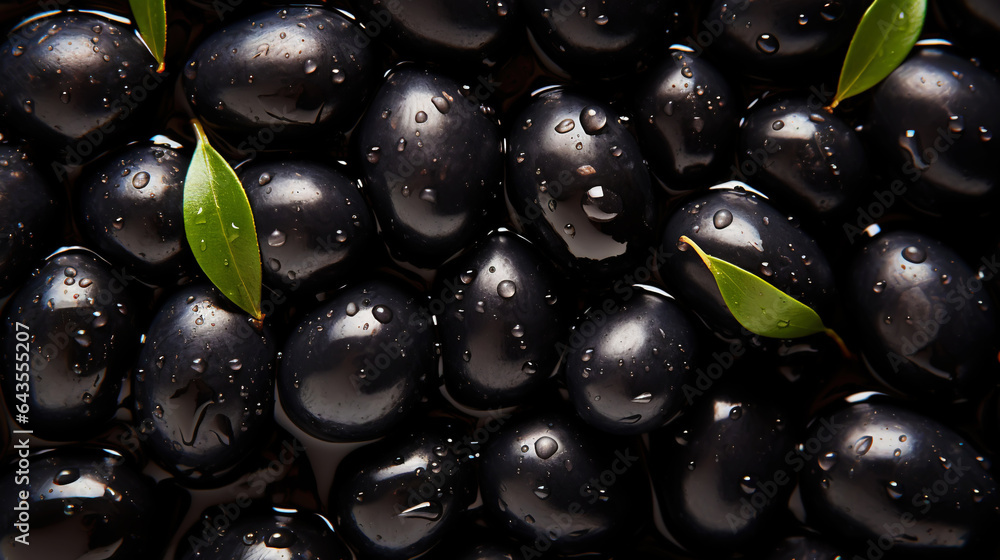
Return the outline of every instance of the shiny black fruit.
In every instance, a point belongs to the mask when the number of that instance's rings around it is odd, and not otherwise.
[[[754,185],[815,217],[845,211],[860,192],[864,192],[870,181],[865,151],[855,130],[836,115],[824,111],[819,103],[799,97],[787,99],[762,100],[753,107],[741,125],[739,144],[740,172],[753,179]]]
[[[673,299],[651,288],[618,284],[614,294],[591,307],[569,337],[570,347],[567,357],[566,378],[571,400],[578,414],[589,424],[604,431],[617,434],[636,434],[660,427],[679,412],[686,401],[684,386],[693,380],[693,373],[700,357],[700,347],[696,331]]]
[[[113,261],[126,265],[131,273],[152,284],[169,285],[192,269],[190,250],[185,237],[182,210],[183,182],[191,159],[171,146],[152,142],[138,142],[110,154],[90,167],[76,185],[80,192],[77,211],[81,229],[95,244],[102,254]]]
[[[358,25],[340,13],[313,7],[282,7],[271,9],[232,23],[212,34],[196,48],[184,68],[183,86],[189,103],[200,118],[242,155],[254,150],[294,146],[308,148],[310,143],[329,140],[330,136],[351,128],[380,74],[374,45]]]
[[[390,73],[359,125],[357,147],[362,165],[364,182],[386,244],[395,258],[422,267],[435,267],[465,247],[487,226],[493,208],[498,207],[503,171],[502,136],[497,121],[476,97],[450,78],[411,66],[403,66]]]
[[[278,390],[283,408],[293,423],[308,433],[323,440],[364,441],[384,436],[403,422],[421,400],[424,376],[436,374],[433,331],[429,312],[421,306],[421,298],[407,289],[387,280],[372,280],[353,285],[338,292],[322,307],[307,314],[290,335],[283,349],[283,357],[278,378]]]
[[[326,560],[351,560],[352,556],[348,548],[334,531],[329,520],[320,513],[283,507],[260,508],[248,511],[241,510],[238,503],[211,507],[204,511],[200,518],[187,532],[181,542],[181,551],[175,560],[283,560],[291,558],[314,558]]]
[[[520,0],[488,0],[484,2],[468,2],[444,0],[431,0],[384,3],[380,0],[353,0],[354,11],[370,32],[382,34],[378,38],[386,40],[409,60],[424,62],[441,62],[449,65],[464,64],[491,66],[508,55],[512,43],[522,32],[520,18]]]
[[[375,443],[365,446],[350,453],[337,468],[330,499],[330,509],[340,534],[365,557],[404,560],[423,553],[442,540],[463,519],[467,506],[476,499],[476,473],[469,461],[471,453],[460,441],[463,435],[461,426],[451,421],[434,419]]]
[[[793,450],[797,436],[795,419],[775,399],[759,393],[728,387],[697,401],[695,407],[658,435],[651,444],[657,457],[652,473],[666,528],[683,545],[693,551],[733,551],[752,546],[781,528],[790,519],[786,504],[795,486],[797,473]]]
[[[54,243],[61,229],[59,225],[62,198],[56,189],[34,165],[22,145],[10,144],[0,144],[0,298],[12,291],[25,279],[31,267],[40,263]]]
[[[369,208],[358,189],[358,185],[340,171],[322,164],[301,160],[279,160],[250,163],[238,169],[238,174],[246,191],[253,211],[258,240],[264,265],[264,283],[274,290],[287,291],[302,290],[307,294],[339,287],[376,249],[376,225]]]
[[[196,486],[216,485],[238,464],[260,445],[272,422],[274,365],[278,348],[268,328],[261,327],[212,288],[205,285],[193,285],[175,293],[163,303],[150,326],[138,361],[134,379],[135,421],[139,428],[139,438],[154,459],[184,483]]]
[[[936,421],[887,403],[859,402],[814,420],[805,448],[811,456],[800,477],[800,487],[808,524],[839,542],[852,544],[861,550],[868,549],[868,557],[885,552],[886,558],[937,557],[967,557],[981,542],[993,540],[999,503],[996,484],[985,460],[963,437]]]
[[[156,62],[132,26],[91,13],[79,12],[61,12],[49,16],[32,18],[12,31],[0,50],[0,75],[4,76],[5,87],[0,88],[0,107],[6,123],[31,136],[32,142],[59,152],[52,157],[60,168],[79,164],[100,154],[113,142],[149,123],[143,116],[162,91],[168,90],[166,74],[156,74]]]
[[[574,78],[587,80],[616,78],[633,73],[643,68],[644,62],[652,57],[652,52],[670,26],[673,2],[648,2],[638,0],[592,3],[581,1],[567,2],[560,0],[521,0],[524,14],[532,40],[540,49],[542,56],[550,59],[561,69],[572,74]]]
[[[640,443],[626,439],[612,439],[588,427],[575,418],[561,413],[546,412],[524,415],[507,421],[490,439],[481,459],[480,488],[485,509],[501,528],[535,550],[565,553],[583,552],[617,543],[631,534],[650,511],[649,492],[645,470],[639,454]]]
[[[0,513],[3,534],[0,540],[4,560],[101,558],[108,560],[127,560],[144,556],[161,545],[157,531],[167,528],[159,513],[166,505],[156,502],[152,480],[144,476],[120,454],[106,449],[64,447],[42,451],[4,470],[0,479],[0,499],[6,505]]]
[[[689,49],[674,46],[669,53],[669,58],[647,73],[634,96],[637,118],[635,123],[645,156],[654,170],[670,190],[682,190],[703,185],[708,181],[723,178],[729,171],[737,130],[737,120],[741,102],[724,76],[709,62],[703,58],[694,56]]]
[[[994,164],[1000,157],[1000,141],[993,141],[993,134],[1000,129],[1000,113],[994,110],[996,99],[1000,98],[1000,79],[969,61],[938,47],[925,47],[917,50],[877,87],[872,102],[870,135],[883,154],[882,170],[905,184],[904,200],[922,210],[935,215],[947,215],[955,210],[975,215],[989,212],[1000,191]]]
[[[559,360],[558,344],[562,339],[562,305],[557,279],[548,264],[525,239],[507,230],[499,230],[492,233],[474,249],[454,260],[440,270],[433,294],[442,304],[437,320],[441,339],[444,379],[450,395],[463,404],[476,408],[494,408],[517,404],[536,393],[552,374]]]
[[[660,275],[680,300],[686,302],[715,331],[732,338],[742,330],[723,300],[712,274],[693,250],[678,239],[684,234],[694,241],[709,255],[725,260],[757,275],[779,289],[824,315],[833,303],[834,285],[831,267],[814,240],[797,227],[797,222],[780,213],[763,198],[738,186],[731,188],[723,185],[693,197],[670,216],[662,238],[663,264],[660,268]]]
[[[833,60],[849,43],[861,17],[871,2],[867,0],[841,0],[825,2],[802,0],[747,0],[743,1],[713,0],[707,10],[701,31],[696,37],[698,46],[709,50],[713,56],[731,66],[735,71],[754,76],[793,81],[826,67],[839,69],[841,60]],[[828,65],[818,61],[829,61]]]
[[[535,241],[557,266],[579,275],[610,276],[646,259],[654,220],[654,202],[649,176],[637,143],[611,109],[592,100],[556,89],[541,93],[514,119],[509,138],[507,196],[515,221],[520,223],[527,237]]]
[[[27,281],[9,302],[4,322],[4,357],[2,375],[3,394],[9,411],[23,413],[28,419],[20,428],[33,430],[36,436],[55,441],[68,441],[93,437],[106,427],[118,408],[120,390],[132,364],[139,342],[132,291],[120,274],[94,255],[81,249],[54,255],[34,277]]]
[[[884,382],[905,394],[940,400],[950,400],[981,395],[982,390],[994,384],[1000,371],[998,365],[997,318],[992,301],[976,271],[962,261],[958,254],[935,239],[912,232],[893,232],[869,241],[860,251],[849,270],[847,299],[869,365]]]

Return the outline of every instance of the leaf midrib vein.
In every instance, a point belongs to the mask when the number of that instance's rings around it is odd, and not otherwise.
[[[243,296],[252,304],[253,300],[241,269],[235,255],[232,244],[226,234],[225,225],[222,219],[222,210],[217,193],[216,186],[216,176],[214,169],[209,160],[211,155],[207,149],[203,149],[203,156],[209,176],[209,188],[216,210],[215,215],[219,224],[221,234],[233,266],[235,270]]]

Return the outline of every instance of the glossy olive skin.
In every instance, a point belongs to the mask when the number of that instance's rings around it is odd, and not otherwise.
[[[56,225],[61,221],[62,197],[54,186],[35,166],[23,145],[0,143],[0,298],[12,291],[26,278],[31,267],[39,264],[53,246],[60,231]]]
[[[488,0],[484,2],[458,2],[446,0],[427,0],[384,3],[379,0],[353,0],[354,13],[369,29],[382,31],[384,39],[409,60],[424,62],[441,62],[452,66],[457,63],[466,65],[485,64],[491,65],[507,55],[505,51],[520,34],[520,0]]]
[[[134,358],[139,342],[135,314],[136,304],[132,291],[118,273],[93,254],[81,249],[59,253],[46,262],[38,274],[27,281],[8,303],[4,320],[4,358],[1,383],[8,408],[14,412],[20,402],[16,396],[25,392],[29,394],[29,422],[20,428],[33,430],[36,436],[55,441],[68,441],[95,437],[109,422],[117,410],[120,389]]]
[[[521,0],[525,19],[532,39],[540,48],[542,54],[575,78],[587,80],[616,78],[633,73],[642,68],[644,62],[652,57],[652,50],[669,26],[673,2],[645,2],[641,0],[628,0],[605,3],[580,1],[571,3],[558,0]]]
[[[787,82],[825,67],[819,60],[831,60],[830,68],[840,68],[839,60],[835,64],[831,59],[848,45],[862,15],[870,4],[868,0],[841,0],[830,2],[812,2],[801,0],[713,0],[708,7],[703,24],[704,30],[708,32],[699,38],[699,46],[707,48],[712,55],[738,72],[756,77],[780,79]]]
[[[330,497],[330,510],[342,537],[360,552],[362,557],[404,560],[423,553],[442,540],[462,519],[467,507],[476,499],[476,475],[469,455],[458,442],[463,436],[463,426],[453,421],[442,419],[430,419],[417,426],[397,433],[388,438],[353,451],[338,465]]]
[[[513,220],[523,228],[525,235],[539,246],[557,266],[574,275],[608,277],[634,266],[647,256],[654,218],[654,201],[649,176],[637,143],[612,109],[587,98],[557,89],[539,93],[513,121],[509,134],[506,193]]]
[[[566,380],[571,402],[584,421],[600,430],[616,434],[639,434],[660,427],[679,412],[686,402],[682,387],[691,381],[700,356],[700,346],[697,333],[680,308],[672,299],[645,287],[617,285],[613,294],[589,309],[570,335],[566,369]]]
[[[695,401],[694,406],[667,428],[655,434],[650,444],[654,451],[653,480],[667,529],[681,544],[692,551],[707,552],[737,551],[744,547],[753,548],[754,543],[783,528],[788,519],[786,503],[795,486],[796,474],[793,449],[798,436],[796,420],[776,399],[758,391],[749,391],[740,387],[723,387]]]
[[[381,227],[381,234],[393,257],[420,267],[433,268],[468,245],[488,224],[493,209],[499,206],[503,168],[502,136],[496,119],[483,111],[475,96],[465,97],[458,82],[438,73],[412,66],[400,66],[388,75],[357,129],[357,149],[366,191]]]
[[[281,7],[270,9],[231,23],[206,38],[193,52],[184,67],[183,86],[188,103],[203,122],[238,152],[245,153],[256,144],[272,150],[288,147],[307,147],[346,130],[354,124],[380,73],[377,50],[358,25],[339,13],[315,7]]]
[[[392,281],[378,279],[360,282],[342,289],[323,306],[307,314],[289,336],[285,344],[277,385],[283,408],[295,425],[317,438],[328,441],[364,441],[384,436],[403,422],[421,401],[424,376],[435,374],[434,338],[429,312],[422,306],[422,298]]]
[[[700,186],[713,179],[720,179],[728,173],[734,147],[741,101],[725,77],[710,62],[676,46],[669,51],[669,57],[645,75],[634,95],[636,116],[635,124],[645,156],[654,170],[669,189],[680,190]]]
[[[157,531],[163,506],[154,496],[153,482],[117,452],[95,448],[66,447],[41,451],[25,460],[26,468],[11,465],[4,470],[0,484],[0,499],[9,506],[0,511],[4,560],[22,560],[42,558],[99,558],[111,560],[126,560],[139,557],[161,546]],[[23,501],[27,502],[29,547],[16,543],[12,540],[23,533],[14,527],[19,512],[12,509]],[[22,468],[30,474],[18,475],[16,471]],[[27,492],[27,500],[21,497],[19,492]],[[23,483],[19,480],[22,476],[28,479]]]
[[[948,557],[971,552],[980,544],[993,538],[996,525],[998,503],[997,486],[980,454],[959,435],[936,421],[888,403],[861,402],[843,407],[814,421],[806,445],[818,449],[800,474],[800,487],[808,524],[837,542],[856,545],[860,549],[877,546],[882,535],[889,535],[894,543],[886,557],[905,558],[921,556]]]
[[[181,549],[175,560],[282,560],[290,558],[317,558],[335,560],[351,560],[352,556],[349,549],[332,529],[330,521],[320,513],[283,507],[259,508],[249,511],[236,510],[238,515],[232,515],[233,504],[208,508],[187,532],[181,542]]]
[[[167,145],[144,141],[134,143],[123,149],[113,152],[87,168],[87,172],[77,183],[78,199],[76,204],[80,227],[85,234],[106,257],[127,267],[130,273],[156,285],[170,285],[193,268],[193,260],[185,237],[182,211],[183,183],[191,158]]]
[[[272,289],[286,292],[301,290],[307,294],[339,287],[376,249],[377,237],[375,220],[356,183],[339,170],[316,162],[291,159],[252,162],[239,168],[237,172],[247,194],[253,212],[262,261],[264,283]]]
[[[876,237],[860,249],[849,269],[847,300],[870,366],[885,383],[908,395],[941,401],[980,396],[982,390],[995,383],[999,372],[997,357],[1000,346],[997,342],[996,314],[993,301],[973,269],[953,250],[933,238],[912,232],[899,231]]]
[[[879,85],[872,98],[869,133],[882,154],[882,169],[889,175],[904,181],[907,188],[904,200],[927,213],[944,216],[956,211],[980,214],[988,212],[1000,191],[993,163],[1000,158],[1000,143],[991,138],[1000,128],[1000,115],[993,110],[993,104],[1000,95],[1000,79],[966,59],[936,47],[924,47],[917,50]]]
[[[441,298],[443,310],[437,318],[445,383],[451,396],[466,406],[483,409],[519,404],[537,392],[555,369],[560,357],[557,345],[563,338],[564,314],[557,277],[543,257],[523,238],[505,229],[492,232],[473,249],[452,261],[439,271],[432,295]]]
[[[509,419],[489,440],[481,458],[480,473],[480,489],[485,509],[496,525],[526,545],[543,541],[555,553],[588,552],[628,537],[650,510],[649,491],[644,467],[639,454],[640,443],[627,439],[613,439],[592,429],[573,416],[558,412],[534,412]]]
[[[798,537],[789,537],[783,540],[771,553],[764,557],[764,560],[836,560],[849,557],[844,546],[835,546],[814,537],[804,536]]]
[[[804,211],[806,215],[827,216],[853,209],[852,203],[870,182],[867,160],[860,138],[853,128],[834,114],[823,111],[820,103],[801,97],[763,100],[755,105],[742,122],[739,138],[740,171],[752,177],[754,185]]]
[[[31,21],[13,32],[0,49],[0,75],[5,76],[5,86],[0,93],[0,109],[7,124],[30,136],[32,143],[45,146],[58,152],[52,159],[62,166],[77,165],[90,159],[148,122],[144,117],[160,95],[168,89],[165,75],[155,73],[157,64],[132,27],[94,14],[78,12],[62,12]]]
[[[728,338],[736,337],[741,329],[723,300],[712,274],[693,250],[679,241],[680,235],[688,236],[709,255],[725,260],[757,275],[780,290],[813,308],[822,316],[831,309],[835,290],[832,270],[816,242],[761,197],[740,188],[725,188],[720,188],[693,196],[669,216],[662,239],[660,274],[676,296],[690,306],[716,332]]]
[[[151,456],[183,484],[198,487],[218,485],[223,482],[233,468],[260,446],[272,423],[274,369],[278,347],[268,327],[254,327],[253,319],[208,285],[194,284],[175,293],[164,301],[153,320],[140,353],[133,382],[135,423],[139,428],[139,438]]]

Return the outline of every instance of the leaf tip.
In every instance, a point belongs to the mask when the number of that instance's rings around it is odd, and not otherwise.
[[[160,61],[156,71],[156,73],[161,74],[165,71],[165,63],[164,61]]]

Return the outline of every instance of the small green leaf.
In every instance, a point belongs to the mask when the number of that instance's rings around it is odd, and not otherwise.
[[[681,236],[680,241],[690,245],[712,273],[725,303],[738,322],[748,330],[758,335],[775,338],[796,338],[818,333],[825,333],[834,338],[845,352],[844,344],[833,331],[827,328],[814,310],[778,289],[756,275],[728,262],[706,254],[696,243],[686,236]]]
[[[927,0],[875,0],[865,13],[853,37],[841,71],[837,92],[830,108],[835,108],[842,100],[860,93],[879,83],[903,62],[921,33],[927,10]]]
[[[167,30],[166,15],[166,0],[130,0],[130,6],[141,36],[159,64],[157,72],[163,72],[165,68],[165,61]]]
[[[231,300],[258,320],[262,318],[260,308],[261,286],[261,261],[254,220],[247,196],[236,174],[226,161],[210,144],[200,123],[196,119],[193,123],[197,137],[197,145],[185,178],[183,196],[183,210],[186,237],[198,263],[209,279]]]

